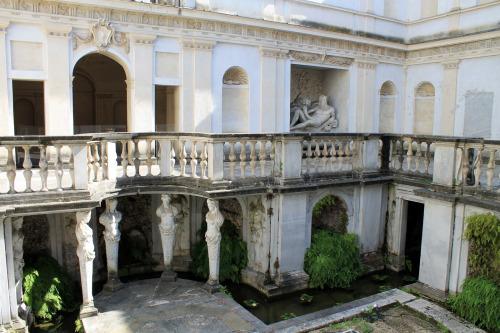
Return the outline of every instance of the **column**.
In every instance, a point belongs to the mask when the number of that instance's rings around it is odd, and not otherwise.
[[[88,226],[91,216],[91,210],[87,210],[85,211],[78,211],[76,214],[77,223],[75,232],[78,243],[77,250],[77,255],[79,258],[80,271],[82,291],[83,303],[80,309],[80,317],[83,318],[97,315],[97,310],[94,306],[93,296],[92,292],[93,262],[95,256],[93,238],[93,230]]]
[[[459,60],[447,62],[443,64],[444,69],[443,92],[442,105],[441,124],[441,128],[440,135],[453,136],[454,134],[455,116],[456,104],[457,82],[457,76]]]
[[[1,214],[0,217],[0,290],[3,290],[0,293],[0,325],[11,325],[10,297],[9,291],[8,273],[6,243],[4,228],[5,224],[5,215]]]
[[[44,87],[45,109],[45,131],[46,135],[73,135],[73,111],[71,99],[72,93],[71,89],[72,83],[72,76],[70,72],[70,40],[71,26],[61,26],[55,25],[45,25],[44,28],[46,33],[45,54],[47,55],[45,72],[47,77]]]
[[[167,194],[162,194],[161,199],[162,203],[156,211],[156,214],[161,220],[158,226],[161,237],[164,261],[164,271],[161,277],[161,281],[171,282],[175,282],[177,278],[177,274],[173,270],[173,257],[175,242],[176,230],[175,217],[179,214],[178,209],[171,204],[171,197]]]
[[[154,97],[154,88],[153,79],[154,75],[153,68],[153,42],[157,37],[154,35],[132,33],[129,39],[133,42],[131,51],[132,55],[135,76],[132,83],[131,78],[127,78],[127,90],[129,95],[130,107],[128,117],[127,130],[133,132],[147,132],[155,130],[154,126],[155,122],[154,111],[155,106]]]
[[[105,200],[106,204],[106,211],[99,217],[99,221],[105,228],[103,234],[105,239],[107,264],[108,278],[107,282],[103,287],[104,290],[112,292],[119,290],[123,285],[120,281],[118,275],[118,266],[119,244],[121,234],[119,228],[119,223],[122,218],[122,214],[116,210],[117,202],[117,198]]]
[[[375,132],[378,130],[374,127],[375,119],[374,106],[376,102],[376,97],[375,78],[377,62],[362,61],[356,60],[356,90],[355,97],[356,95],[355,112],[355,132]]]
[[[22,286],[23,280],[23,266],[24,268],[23,249],[24,235],[22,232],[23,217],[13,217],[12,220],[13,234],[12,239],[14,255],[13,256],[14,264],[15,282],[17,303],[19,307],[18,312],[21,317],[24,317],[26,306],[23,301],[23,290]]]
[[[7,61],[6,38],[6,29],[10,23],[7,21],[3,21],[3,19],[0,23],[0,119],[4,120],[0,123],[0,133],[3,133],[3,135],[14,135],[14,116],[12,110],[9,105],[10,105],[12,97],[10,93],[11,81],[7,77]]]
[[[224,221],[224,219],[219,209],[219,203],[217,200],[207,199],[207,203],[209,211],[206,216],[207,228],[205,235],[208,249],[209,265],[209,279],[204,286],[204,289],[210,293],[214,293],[220,290],[219,277],[220,249],[221,235],[220,229]]]

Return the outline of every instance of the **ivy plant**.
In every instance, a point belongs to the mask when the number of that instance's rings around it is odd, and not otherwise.
[[[230,221],[225,221],[221,228],[222,239],[220,245],[219,280],[222,282],[228,280],[237,283],[239,282],[239,271],[246,267],[248,261],[247,252],[247,244],[239,237],[237,229]],[[200,239],[194,246],[193,257],[194,259],[190,265],[190,269],[197,277],[204,278],[209,278],[209,271],[208,248],[204,237],[207,227],[205,221],[198,232]]]
[[[23,291],[24,289],[24,302],[31,307],[36,318],[41,319],[51,320],[56,313],[60,311],[65,311],[69,312],[77,309],[79,304],[77,300],[77,292],[74,283],[69,275],[59,264],[54,258],[48,256],[44,256],[39,258],[34,264],[26,266],[24,270]]]
[[[310,276],[310,288],[320,287],[321,288],[328,287],[332,288],[339,287],[345,288],[350,286],[351,282],[362,274],[362,269],[359,258],[359,248],[356,242],[356,234],[342,234],[330,228],[325,230],[313,230],[311,246],[306,252],[304,263],[304,269]]]

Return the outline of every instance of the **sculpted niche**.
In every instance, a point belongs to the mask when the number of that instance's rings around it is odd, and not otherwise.
[[[335,109],[331,106],[327,104],[327,97],[324,95],[320,95],[318,101],[312,103],[309,99],[298,96],[292,104],[290,109],[291,115],[290,131],[307,130],[313,132],[328,132],[332,129],[338,127],[338,122],[336,118]]]

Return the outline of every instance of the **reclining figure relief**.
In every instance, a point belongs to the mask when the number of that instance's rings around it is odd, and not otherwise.
[[[335,109],[331,106],[327,104],[327,97],[324,95],[320,95],[318,101],[313,103],[307,98],[297,97],[291,105],[291,117],[290,130],[309,130],[313,132],[327,132],[339,125],[335,115]]]

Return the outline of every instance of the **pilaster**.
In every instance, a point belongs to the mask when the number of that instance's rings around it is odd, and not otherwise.
[[[72,28],[71,26],[55,25],[44,25],[44,29],[46,33],[45,54],[47,55],[46,59],[45,70],[47,79],[44,86],[45,112],[45,135],[73,135],[73,111],[71,99],[72,94],[71,90],[72,82],[72,76],[70,72],[70,35]]]
[[[6,30],[10,22],[1,20],[0,23],[0,119],[4,120],[0,124],[0,133],[3,133],[3,135],[14,135],[14,118],[12,110],[9,106],[9,101],[11,98],[11,94],[9,93],[11,82],[7,77],[7,60],[6,37]]]
[[[133,132],[143,132],[154,131],[155,120],[154,113],[155,103],[154,99],[153,70],[153,43],[156,38],[155,35],[133,33],[129,35],[132,45],[131,49],[135,76],[132,83],[128,77],[127,83],[128,101],[130,105],[128,117],[129,121],[127,125],[127,130]]]
[[[212,110],[212,60],[213,48],[216,44],[216,42],[192,39],[186,39],[182,41],[183,47],[183,59],[182,63],[183,81],[182,95],[182,106],[183,104],[181,131],[210,132],[211,132],[213,119]]]
[[[375,79],[376,69],[378,62],[356,60],[356,89],[355,94],[356,98],[355,109],[355,123],[354,132],[375,132],[378,130],[374,127],[375,121],[375,114],[374,109],[376,98]]]
[[[443,85],[442,111],[441,118],[441,128],[440,135],[452,136],[454,135],[455,115],[456,105],[457,83],[457,73],[460,60],[456,60],[452,61],[443,63],[444,72]]]
[[[267,48],[261,47],[261,75],[262,79],[261,92],[261,107],[260,132],[264,133],[283,132],[283,123],[285,107],[284,106],[285,90],[284,69],[286,52],[282,50],[273,48]]]

